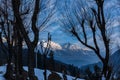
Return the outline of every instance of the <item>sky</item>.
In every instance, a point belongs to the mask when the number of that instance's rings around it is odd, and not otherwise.
[[[57,43],[62,44],[70,42],[73,43],[77,42],[76,37],[75,39],[72,35],[71,37],[71,33],[70,35],[67,31],[65,31],[60,27],[60,25],[56,24],[57,25],[50,26],[46,29],[40,33],[40,38],[43,38],[39,40],[44,40],[45,39],[46,41],[47,37],[47,34],[49,31],[52,36],[52,41],[56,42]]]
[[[57,3],[57,6],[59,6],[57,9],[58,12],[55,14],[54,18],[52,18],[51,24],[44,30],[41,32],[40,33],[40,40],[44,40],[47,39],[47,33],[50,32],[52,36],[52,41],[53,41],[60,44],[69,43],[67,42],[74,43],[78,43],[77,39],[72,36],[72,35],[65,31],[64,32],[63,26],[62,28],[59,22],[58,18],[61,18],[60,11],[63,11],[64,2],[64,0],[58,0],[60,1]],[[120,13],[118,13],[118,10],[120,9],[113,9],[114,10],[110,11],[112,17],[115,18],[115,21],[112,21],[112,25],[109,26],[115,27],[119,27],[120,25],[117,19],[119,17],[120,19]],[[117,0],[106,0],[105,6],[106,10],[105,12],[107,12],[107,9],[111,9],[115,6],[117,2],[115,1]],[[75,0],[65,0],[66,1],[68,1],[68,3],[73,3],[71,2]],[[120,31],[116,31],[115,29],[115,32],[120,32]]]

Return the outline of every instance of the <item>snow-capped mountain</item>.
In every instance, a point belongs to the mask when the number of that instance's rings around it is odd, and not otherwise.
[[[62,45],[63,50],[67,52],[68,51],[70,53],[74,53],[75,56],[75,54],[80,55],[78,54],[85,55],[89,55],[87,56],[92,55],[94,55],[94,52],[91,50],[87,48],[80,47],[80,45],[76,43],[72,44],[73,43],[66,43]],[[70,54],[69,53],[69,55],[70,55]]]
[[[61,50],[63,48],[60,46],[61,45],[52,41],[50,41],[49,45],[50,43],[50,47],[53,51],[56,50]],[[48,42],[44,40],[42,40],[42,41],[38,43],[39,48],[41,46],[41,42],[43,47],[47,47]]]
[[[54,55],[55,59],[63,62],[68,64],[72,64],[76,66],[81,67],[83,65],[91,64],[99,61],[98,57],[96,56],[94,52],[86,48],[85,49],[80,47],[79,44],[66,43],[62,45],[59,44],[52,41],[50,43],[51,49],[54,53]],[[43,43],[43,47],[47,47],[47,41],[43,40],[42,43]],[[41,44],[39,41],[37,48],[39,51],[41,48]]]
[[[79,44],[66,43],[62,45],[61,45],[58,43],[51,41],[50,42],[50,47],[55,53],[56,51],[58,55],[62,55],[62,54],[65,55],[73,55],[71,54],[76,55],[74,54],[78,55],[82,54],[80,55],[89,55],[87,56],[91,55],[95,55],[93,54],[94,52],[93,51],[87,48],[81,48],[79,45]],[[41,49],[39,47],[41,47],[41,42],[42,42],[42,46],[45,47],[47,47],[47,44],[48,42],[44,40],[43,40],[40,42],[38,44],[38,49]],[[64,52],[63,53],[63,51],[64,51]],[[60,54],[58,54],[58,53],[59,53]],[[68,53],[69,54],[67,54],[67,53]]]
[[[59,60],[63,62],[68,64],[72,64],[76,66],[81,67],[83,65],[85,65],[97,62],[100,60],[98,58],[93,51],[86,48],[85,49],[80,47],[78,44],[66,43],[60,46],[63,48],[54,50],[54,55],[56,60]]]
[[[79,45],[70,43],[66,43],[62,45],[63,49],[69,49],[74,50],[81,49],[81,47]]]

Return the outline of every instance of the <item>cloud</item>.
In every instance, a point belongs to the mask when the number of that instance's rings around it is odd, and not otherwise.
[[[106,9],[114,7],[116,3],[116,0],[106,0],[105,3],[105,7]]]

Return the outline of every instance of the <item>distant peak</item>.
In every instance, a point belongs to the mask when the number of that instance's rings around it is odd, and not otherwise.
[[[55,43],[57,42],[50,41],[50,45],[52,50],[61,50],[63,48],[59,45],[61,44]],[[47,41],[43,40],[41,41],[43,45],[43,47],[47,47]],[[40,42],[37,44],[40,45]]]
[[[71,44],[73,43],[68,42],[68,43],[63,44],[62,48],[63,46],[63,49],[76,50],[77,50],[90,51],[92,51],[88,48],[82,47],[78,44],[76,43]]]

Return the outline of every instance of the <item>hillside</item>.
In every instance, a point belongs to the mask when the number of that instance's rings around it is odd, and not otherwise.
[[[115,79],[116,78],[120,76],[120,49],[118,50],[111,55],[110,57],[109,64],[112,68],[112,75]],[[87,68],[91,68],[89,69],[94,72],[94,66],[96,65],[100,67],[101,68],[102,67],[102,63],[100,62],[96,63],[87,65],[81,67],[81,69],[85,71]]]
[[[96,63],[100,60],[98,58],[93,51],[87,48],[82,48],[77,44],[67,43],[60,45],[60,44],[53,42],[52,42],[51,46],[54,53],[55,60],[58,60],[68,64],[72,64],[76,66],[80,67],[84,65]],[[54,45],[52,44],[54,43]],[[38,49],[40,49],[39,47]]]
[[[111,55],[109,63],[112,67],[113,68],[113,72],[112,75],[116,76],[120,76],[119,72],[120,74],[120,49],[118,50],[113,54]]]
[[[35,68],[35,74],[38,78],[38,80],[44,80],[44,75],[43,74],[44,70],[39,69]],[[0,80],[5,80],[3,76],[5,74],[6,70],[6,66],[0,66]],[[67,79],[70,80],[72,80],[76,78],[68,75],[67,74]],[[48,77],[50,73],[51,75],[51,73],[48,69],[47,71],[47,75]],[[55,72],[59,75],[60,75],[61,79],[62,77],[62,73]],[[24,67],[25,70],[28,70],[27,67]],[[75,79],[78,80],[85,80],[83,79]]]

